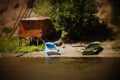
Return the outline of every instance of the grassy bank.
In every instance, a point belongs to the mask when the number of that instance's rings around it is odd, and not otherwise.
[[[33,46],[35,45],[30,46],[24,45],[25,46],[20,46],[18,45],[19,41],[20,40],[16,37],[14,37],[7,39],[9,38],[3,38],[5,37],[1,38],[0,39],[0,52],[3,53],[22,53],[20,52],[25,53],[32,52],[44,50],[44,44],[42,44],[38,46]]]

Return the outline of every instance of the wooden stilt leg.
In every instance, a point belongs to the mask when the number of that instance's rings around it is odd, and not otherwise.
[[[22,46],[22,39],[23,38],[19,37],[19,46]]]
[[[29,38],[28,42],[28,46],[30,46],[30,43],[31,39]]]
[[[37,38],[37,47],[39,43],[39,38]]]

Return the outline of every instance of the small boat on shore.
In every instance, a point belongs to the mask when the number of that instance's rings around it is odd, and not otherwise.
[[[83,55],[95,55],[100,53],[103,49],[100,45],[100,42],[93,42],[89,44],[82,50],[84,51],[81,51]]]
[[[46,42],[45,45],[45,52],[49,55],[61,55],[60,51],[59,50],[55,44],[51,42]]]

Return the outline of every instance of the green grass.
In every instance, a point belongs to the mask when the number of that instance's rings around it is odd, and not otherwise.
[[[42,44],[38,46],[19,46],[18,44],[19,42],[17,41],[19,41],[17,37],[13,37],[11,38],[7,39],[9,38],[0,38],[0,52],[5,53],[24,53],[33,52],[40,51],[44,50],[44,44]]]
[[[42,44],[38,46],[24,46],[16,48],[16,51],[14,52],[22,52],[26,53],[30,52],[43,51],[44,49],[44,44]]]
[[[18,45],[18,41],[17,38],[10,38],[10,39],[2,37],[1,39],[0,37],[0,52],[6,53],[10,52],[14,52],[14,51]]]

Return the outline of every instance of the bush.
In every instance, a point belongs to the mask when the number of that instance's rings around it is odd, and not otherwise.
[[[3,33],[7,34],[11,32],[13,30],[9,27],[5,27],[2,29],[2,33]]]
[[[18,40],[15,38],[9,38],[11,39],[4,38],[0,38],[0,52],[8,53],[9,52],[15,52],[13,51],[17,48],[15,47],[18,47]]]
[[[43,51],[45,47],[44,48],[44,44],[42,44],[38,46],[22,46],[17,48],[15,52],[22,52],[26,53],[30,52]]]
[[[44,50],[44,44],[42,44],[38,46],[19,46],[18,43],[19,43],[18,40],[19,42],[18,38],[14,38],[16,37],[8,39],[6,38],[0,38],[0,52],[5,53],[17,53],[26,52],[24,53],[29,52],[41,51]]]
[[[42,0],[44,3],[45,1],[51,3],[48,5],[52,5],[50,7],[42,11],[48,11],[49,15],[51,18],[56,28],[57,29],[61,29],[61,28],[67,32],[67,37],[71,39],[79,40],[92,38],[96,37],[96,39],[98,38],[103,39],[110,38],[108,37],[113,35],[111,35],[112,31],[111,33],[112,29],[111,31],[107,26],[108,25],[100,24],[98,18],[94,15],[97,11],[96,6],[96,0]],[[40,10],[38,9],[36,9],[36,11],[39,15]],[[100,26],[102,26],[102,29],[100,29]],[[102,30],[104,30],[104,33],[102,33]],[[97,29],[99,28],[100,30]],[[105,37],[100,37],[103,36]],[[48,16],[47,14],[46,16]],[[97,32],[98,31],[100,32]]]

